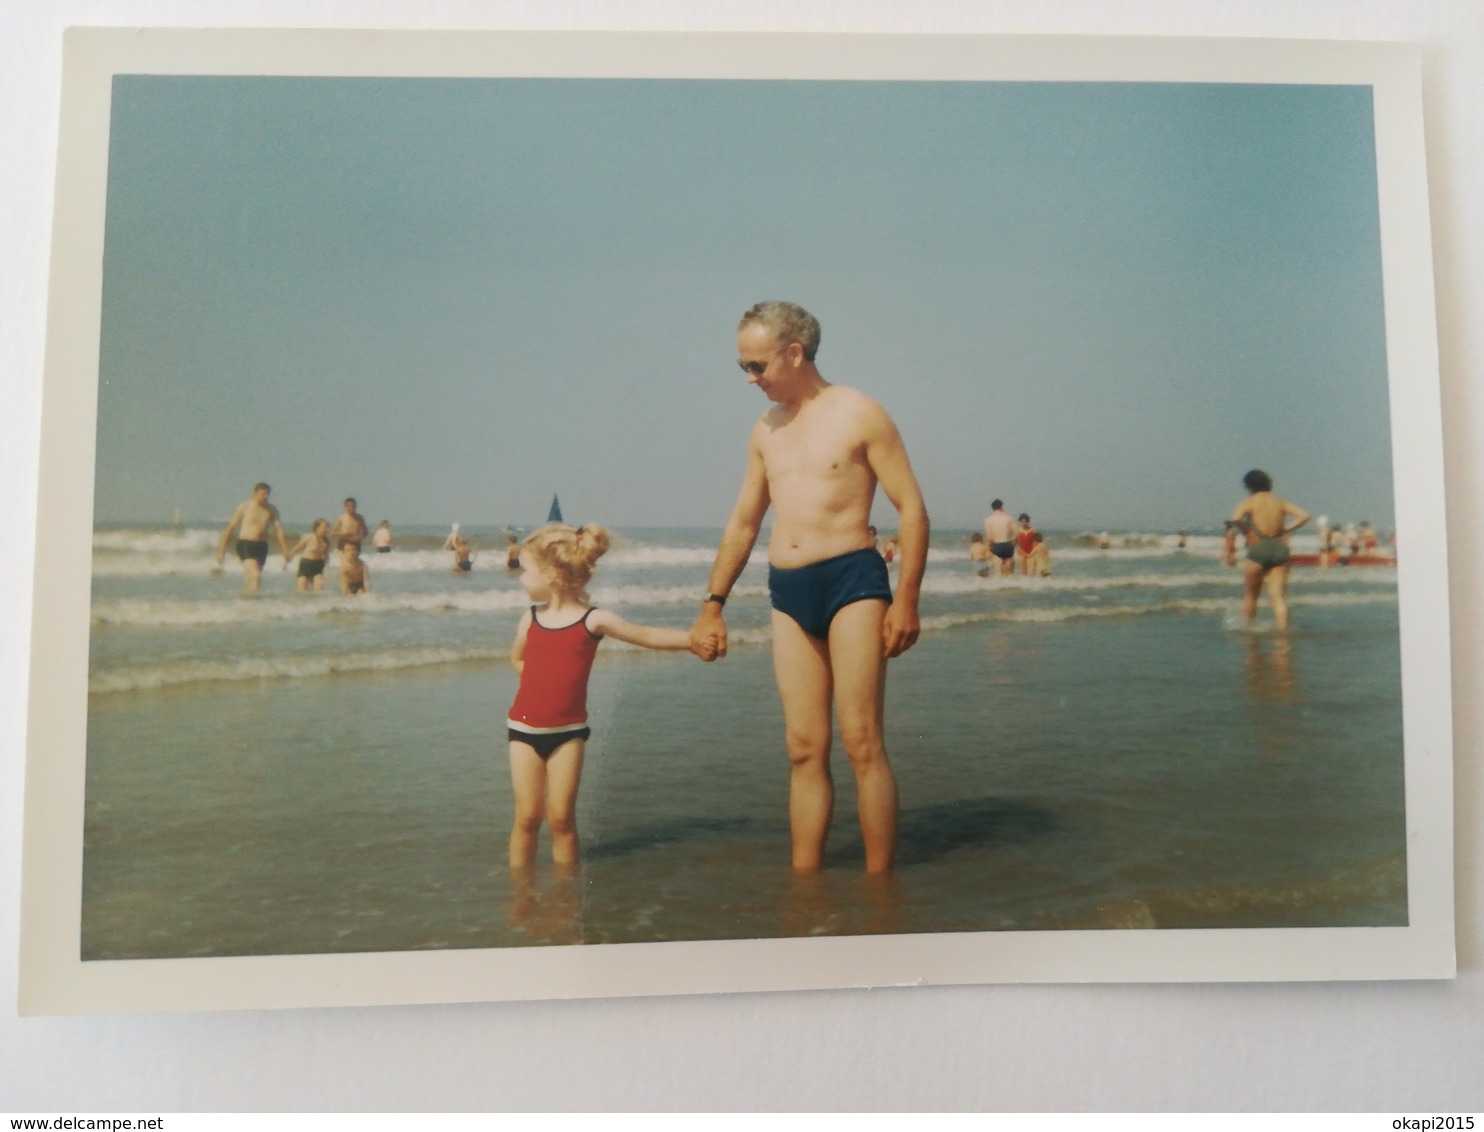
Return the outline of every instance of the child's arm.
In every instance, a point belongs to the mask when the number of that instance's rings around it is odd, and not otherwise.
[[[690,633],[686,630],[640,625],[628,622],[605,609],[594,609],[587,619],[588,628],[597,635],[606,636],[641,647],[655,650],[678,651],[688,651],[691,646]]]
[[[521,618],[511,652],[511,663],[518,674],[523,674],[524,662],[524,656],[527,634],[532,618],[531,612],[528,608]]]

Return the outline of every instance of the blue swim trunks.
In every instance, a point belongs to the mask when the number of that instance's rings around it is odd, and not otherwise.
[[[769,585],[772,607],[794,619],[806,634],[821,640],[827,639],[830,624],[840,608],[858,601],[878,599],[891,603],[892,597],[887,567],[882,555],[872,547],[868,547],[793,569],[769,568]]]

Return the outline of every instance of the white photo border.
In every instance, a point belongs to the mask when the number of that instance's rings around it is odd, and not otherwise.
[[[42,422],[37,544],[47,555],[35,581],[23,872],[20,1007],[23,1014],[241,1009],[1007,982],[1364,980],[1448,978],[1454,976],[1451,678],[1440,390],[1418,48],[1402,44],[1156,38],[755,34],[81,29],[66,32]],[[1399,564],[1409,923],[1407,927],[1003,932],[316,955],[83,962],[80,955],[91,544],[103,247],[112,78],[119,74],[299,76],[638,78],[1348,84],[1373,91],[1398,542],[1434,548]]]

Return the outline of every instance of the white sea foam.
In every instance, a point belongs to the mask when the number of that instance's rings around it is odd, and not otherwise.
[[[349,614],[368,616],[404,613],[498,613],[525,608],[530,600],[513,582],[499,588],[460,588],[430,593],[401,593],[382,591],[351,597],[328,592],[315,595],[289,594],[246,600],[237,597],[195,601],[134,599],[98,602],[91,611],[96,626],[202,626],[279,621],[296,622]],[[924,595],[942,597],[982,595],[988,601],[1014,596],[1017,602],[1040,595],[1094,595],[1109,591],[1200,589],[1234,590],[1238,576],[1231,572],[1169,574],[1142,573],[1105,577],[1054,576],[1049,578],[981,578],[967,574],[929,573],[923,584]],[[595,585],[589,593],[594,604],[610,608],[688,606],[698,601],[697,586],[686,584],[669,586]],[[1368,591],[1384,587],[1389,598],[1395,587],[1395,571],[1382,569],[1307,573],[1293,589],[1300,594],[1312,584],[1362,583]],[[766,599],[766,586],[747,584],[734,587],[735,600]],[[1326,604],[1343,604],[1347,591],[1324,599]]]
[[[251,658],[229,661],[189,660],[150,666],[127,667],[95,673],[89,680],[89,694],[106,694],[137,691],[200,683],[294,679],[369,672],[383,672],[437,665],[506,659],[509,654],[507,648],[463,650],[424,648],[350,656]]]
[[[92,545],[95,551],[138,554],[196,555],[213,552],[220,534],[209,530],[193,528],[179,530],[157,531],[123,530],[93,532]]]
[[[351,597],[332,593],[286,595],[282,597],[237,598],[189,601],[130,599],[95,604],[90,613],[95,626],[202,626],[279,621],[300,621],[351,614],[369,616],[401,613],[496,613],[526,609],[531,601],[518,587],[415,594],[375,592]],[[698,602],[697,588],[690,586],[664,587],[620,586],[593,588],[590,594],[593,603],[604,607],[690,605]],[[732,593],[740,599],[765,597],[767,590],[759,586],[737,586]]]
[[[1009,592],[1033,594],[1038,592],[1063,593],[1137,589],[1240,588],[1240,571],[1228,570],[1196,573],[1135,573],[1100,576],[1058,574],[1043,578],[1020,575],[981,578],[971,574],[929,574],[924,578],[923,592],[942,595]],[[1346,571],[1305,570],[1291,575],[1291,587],[1304,588],[1317,584],[1360,584],[1395,587],[1396,571],[1386,568],[1366,568]]]
[[[709,568],[716,558],[716,547],[677,547],[646,545],[621,545],[613,548],[603,558],[599,569],[609,566],[694,566]],[[747,564],[752,567],[766,567],[766,549],[755,546]]]
[[[1137,617],[1175,613],[1220,614],[1229,619],[1234,614],[1240,616],[1239,598],[1182,598],[1144,604],[1104,604],[1054,607],[1004,607],[924,617],[921,622],[923,632],[938,632],[969,625],[993,623],[1026,623],[1057,624],[1076,621]],[[1299,596],[1290,595],[1290,606],[1313,606],[1377,605],[1395,603],[1395,594],[1361,593],[1334,593]]]
[[[296,594],[290,597],[208,601],[126,600],[96,604],[91,611],[94,625],[165,626],[202,626],[271,621],[298,621],[320,617],[352,614],[369,615],[405,612],[496,612],[524,608],[527,602],[522,592],[510,590],[482,590],[459,593],[403,594],[371,593],[357,596]]]
[[[615,586],[595,585],[589,589],[589,597],[594,605],[607,607],[673,605],[699,605],[702,590],[695,585],[666,586],[662,587],[633,585]],[[738,585],[733,587],[730,596],[734,599],[744,599],[767,597],[768,591],[764,585]]]

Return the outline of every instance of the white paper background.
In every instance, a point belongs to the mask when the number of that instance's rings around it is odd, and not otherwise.
[[[1484,979],[1478,972],[1480,846],[1478,589],[1481,513],[1479,456],[1484,430],[1478,387],[1484,271],[1478,186],[1484,185],[1484,7],[1475,0],[1290,0],[1280,5],[1213,0],[1033,3],[931,1],[736,3],[335,3],[311,0],[200,4],[143,1],[11,3],[0,9],[0,474],[10,511],[0,553],[0,971],[8,1004],[0,1014],[0,1111],[633,1108],[1358,1109],[1423,1112],[1484,1108]],[[1424,46],[1454,585],[1460,978],[1453,984],[999,987],[151,1017],[16,1020],[14,1013],[24,727],[41,366],[63,26],[71,24],[190,26],[332,26],[1158,34],[1412,40]]]

